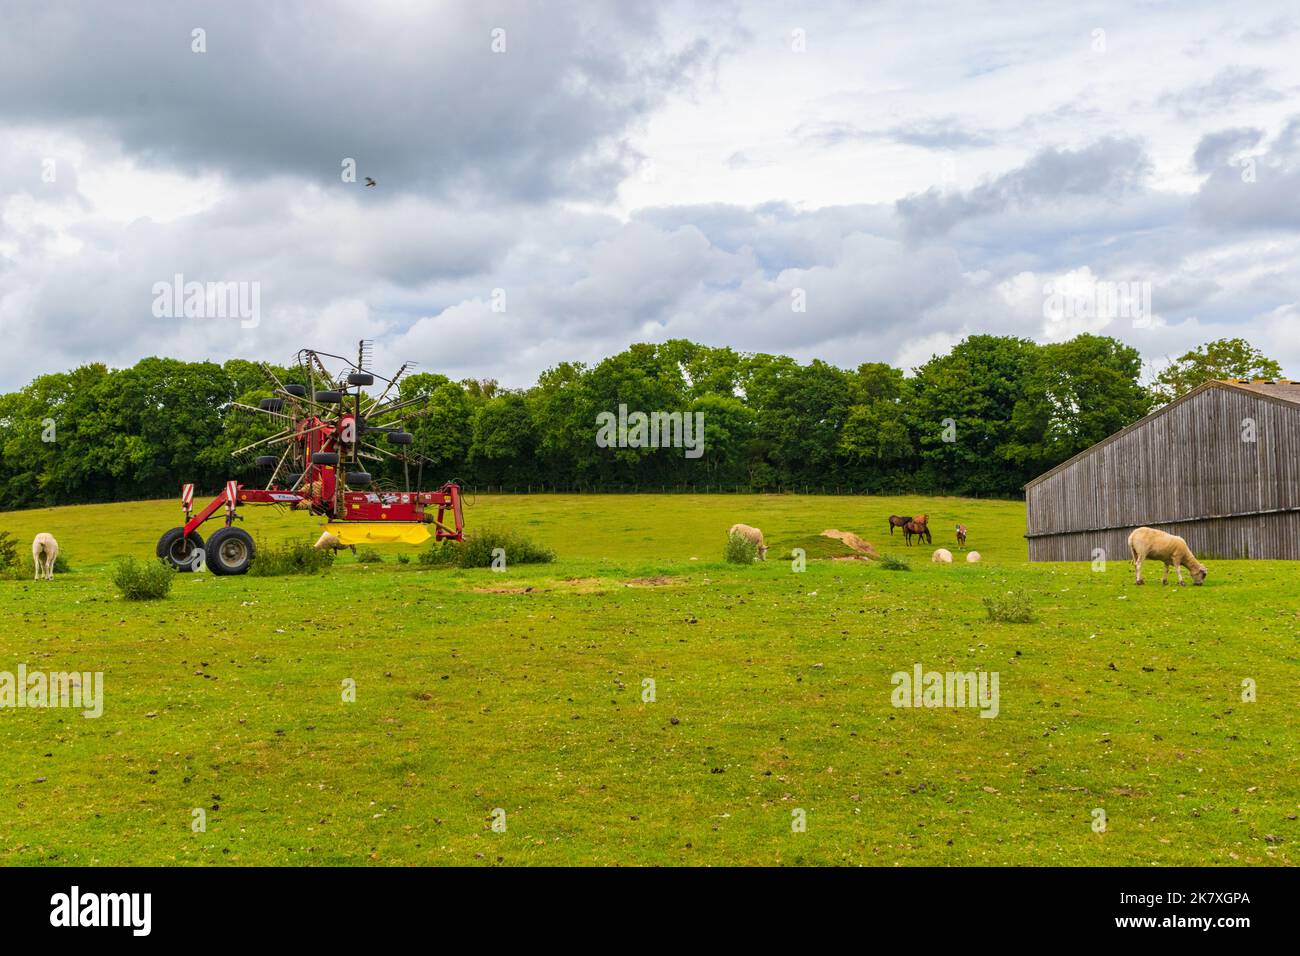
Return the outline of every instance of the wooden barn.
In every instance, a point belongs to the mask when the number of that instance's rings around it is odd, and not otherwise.
[[[1129,560],[1126,537],[1136,526],[1149,525],[1184,537],[1199,558],[1300,559],[1300,382],[1281,380],[1210,381],[1075,456],[1025,485],[1029,560],[1036,561],[1090,561],[1101,547],[1109,560]]]

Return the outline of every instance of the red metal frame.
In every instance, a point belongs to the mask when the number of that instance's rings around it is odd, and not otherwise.
[[[435,540],[463,540],[463,518],[460,487],[450,481],[434,492],[345,491],[342,496],[343,509],[335,509],[336,469],[332,466],[313,466],[304,478],[313,470],[318,471],[323,491],[318,495],[311,492],[282,489],[250,489],[233,482],[198,513],[193,515],[182,491],[182,501],[186,516],[183,533],[188,536],[213,517],[224,506],[226,510],[225,522],[228,527],[237,517],[236,511],[238,504],[271,504],[309,507],[312,512],[336,521],[419,523],[434,525]],[[437,505],[436,516],[427,513],[426,508]],[[233,487],[234,499],[229,496]]]

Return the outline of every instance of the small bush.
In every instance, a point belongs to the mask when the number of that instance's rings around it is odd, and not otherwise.
[[[0,565],[0,578],[12,580],[33,580],[35,576],[35,564],[29,556],[24,558],[15,558],[14,562],[7,566]],[[70,573],[70,566],[61,552],[55,559],[54,566],[55,575]]]
[[[435,542],[418,556],[420,563],[431,566],[453,566],[463,568],[491,567],[496,549],[503,551],[507,567],[518,564],[549,563],[556,557],[552,550],[537,544],[519,532],[485,528],[471,535],[467,534],[463,542],[445,541]]]
[[[166,597],[172,586],[176,572],[170,565],[155,561],[136,562],[134,558],[126,557],[115,565],[112,580],[125,600],[156,600]]]
[[[255,576],[309,575],[324,572],[333,565],[334,553],[327,549],[317,549],[304,542],[285,542],[277,546],[259,545],[250,564],[248,574]]]
[[[907,561],[892,554],[882,554],[877,562],[882,569],[893,571],[911,571],[910,565]]]
[[[356,557],[357,563],[383,563],[384,559],[380,553],[371,548],[366,548],[358,552]]]
[[[395,555],[397,563],[405,565],[410,563],[411,559],[409,554],[402,552]]]
[[[6,571],[18,566],[18,560],[17,543],[9,532],[0,530],[0,571]]]
[[[746,565],[751,564],[755,561],[758,551],[757,544],[739,532],[729,534],[724,553],[724,558],[726,562]]]
[[[1036,617],[1030,596],[1022,589],[1017,589],[1004,595],[984,597],[983,602],[989,620],[1006,623],[1034,623]]]

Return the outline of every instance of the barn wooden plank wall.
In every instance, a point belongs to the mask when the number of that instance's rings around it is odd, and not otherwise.
[[[1110,560],[1128,560],[1127,535],[1133,528],[1147,524],[1184,536],[1198,557],[1300,559],[1300,404],[1267,400],[1242,388],[1209,386],[1026,486],[1029,560],[1092,560],[1094,548],[1103,548]],[[1255,421],[1255,442],[1243,441],[1244,419]]]

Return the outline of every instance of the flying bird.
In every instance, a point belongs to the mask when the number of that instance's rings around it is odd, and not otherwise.
[[[367,175],[366,180],[366,187],[373,187],[377,185],[375,180]]]

